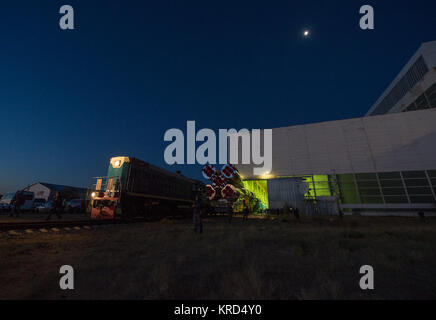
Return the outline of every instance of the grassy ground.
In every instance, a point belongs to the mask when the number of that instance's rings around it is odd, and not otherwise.
[[[171,220],[133,225],[104,227],[88,231],[12,236],[0,234],[0,299],[237,299],[401,299],[436,298],[436,220],[429,219],[423,224],[415,218],[383,218],[345,217],[342,222],[337,219],[304,217],[300,223],[293,218],[282,217],[275,220],[250,219],[247,223],[236,218],[230,226],[224,218],[212,218],[205,221],[203,234],[194,234],[190,221]],[[359,267],[366,264],[373,265],[375,273],[375,291],[362,291],[359,287]],[[75,273],[75,290],[63,291],[59,289],[59,267],[65,264],[73,266]]]

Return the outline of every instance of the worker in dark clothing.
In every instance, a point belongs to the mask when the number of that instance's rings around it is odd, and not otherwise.
[[[293,211],[294,215],[297,220],[300,220],[299,210],[297,206]]]
[[[420,217],[421,222],[425,222],[425,216],[424,211],[420,210],[418,213],[419,219]]]
[[[10,212],[9,216],[12,217],[13,217],[15,213],[18,217],[18,211],[19,209],[17,205],[17,196],[15,196],[15,197],[11,202],[10,208]]]
[[[57,215],[58,219],[61,219],[62,218],[61,214],[63,207],[63,199],[60,193],[58,192],[56,192],[54,199],[53,197],[52,207],[49,212],[48,216],[47,216],[46,220],[50,220],[53,213],[54,213]]]
[[[194,230],[196,234],[198,229],[200,235],[203,231],[202,219],[201,214],[201,206],[198,197],[196,196],[193,206],[193,218]]]
[[[24,195],[23,191],[19,191],[14,198],[11,204],[12,204],[12,210],[10,216],[12,216],[15,214],[16,217],[19,217],[19,215],[21,212],[21,206],[24,205],[25,202]]]
[[[231,224],[233,213],[233,207],[231,202],[229,199],[228,204],[227,210],[228,216],[228,223]]]
[[[249,211],[248,206],[245,202],[244,204],[243,213],[243,221],[247,220],[248,218]]]

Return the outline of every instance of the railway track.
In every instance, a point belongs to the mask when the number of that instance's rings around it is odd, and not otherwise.
[[[72,227],[70,228],[79,227],[89,227],[103,225],[107,225],[122,224],[140,222],[144,222],[144,220],[122,220],[116,219],[114,220],[92,220],[60,221],[45,221],[23,222],[12,222],[0,223],[0,231],[22,230],[33,229],[44,229],[61,228]]]

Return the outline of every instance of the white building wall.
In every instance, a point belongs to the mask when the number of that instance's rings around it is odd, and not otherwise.
[[[417,111],[380,115],[376,116],[287,127],[272,129],[272,169],[270,174],[274,176],[295,176],[309,174],[332,174],[424,170],[436,170],[436,108]],[[245,179],[258,177],[253,174],[253,165],[236,165]]]
[[[35,184],[30,186],[25,189],[27,191],[29,191],[34,192],[35,198],[36,199],[45,199],[47,202],[50,196],[51,190],[45,186],[39,183],[37,183]]]

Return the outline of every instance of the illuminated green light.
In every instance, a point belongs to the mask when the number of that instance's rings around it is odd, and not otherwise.
[[[245,189],[253,193],[258,200],[260,201],[260,205],[265,209],[269,208],[268,201],[267,180],[244,180],[243,183]]]
[[[302,177],[303,181],[307,183],[309,188],[308,192],[305,194],[305,198],[308,199],[316,197],[328,196],[332,196],[331,190],[330,189],[328,175],[315,175],[311,176],[306,176]]]
[[[333,196],[331,189],[328,175],[309,175],[307,176],[300,176],[302,180],[307,184],[308,190],[304,195],[306,199],[315,199],[316,197]],[[260,201],[261,207],[265,208],[265,209],[269,208],[268,197],[267,179],[263,179],[261,180],[243,180],[243,185],[245,189],[253,193],[256,198]],[[280,178],[286,178],[285,176]]]

